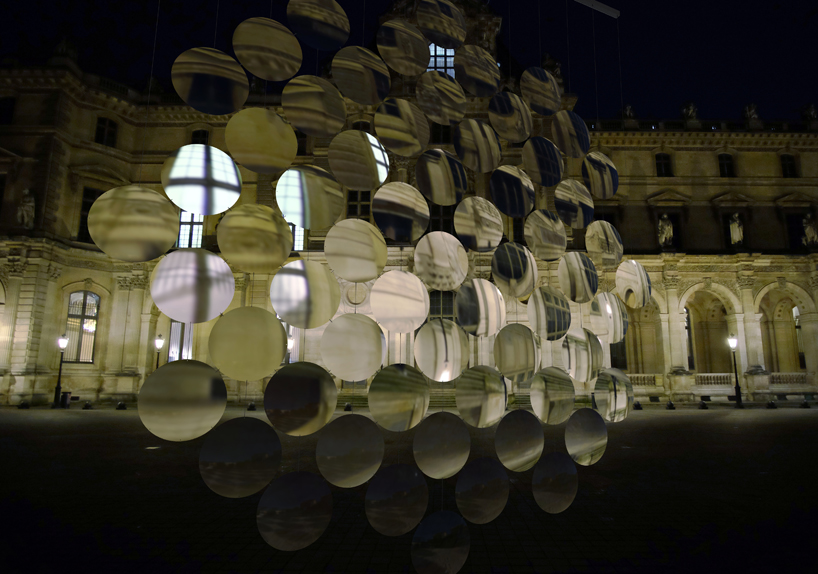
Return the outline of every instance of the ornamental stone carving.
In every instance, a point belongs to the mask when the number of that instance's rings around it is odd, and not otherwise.
[[[742,289],[752,289],[755,283],[755,278],[751,276],[739,276],[737,280],[738,286]]]

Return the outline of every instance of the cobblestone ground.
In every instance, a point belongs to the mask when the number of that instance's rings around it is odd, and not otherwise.
[[[573,506],[560,515],[551,516],[538,509],[531,492],[532,471],[512,474],[509,502],[499,518],[486,525],[469,525],[472,547],[462,572],[496,573],[563,572],[695,572],[815,571],[814,546],[818,521],[818,409],[781,408],[777,410],[716,408],[704,411],[680,407],[677,411],[651,410],[635,411],[625,422],[608,425],[609,441],[605,456],[593,467],[579,467],[579,491]],[[244,499],[224,499],[210,492],[198,473],[198,453],[203,439],[173,444],[153,437],[142,427],[134,407],[124,412],[105,407],[89,411],[0,408],[0,557],[1,572],[49,572],[82,569],[86,572],[306,572],[393,573],[414,572],[410,557],[412,533],[392,539],[380,535],[368,524],[363,509],[366,485],[348,490],[332,487],[334,509],[331,524],[317,543],[299,552],[280,552],[266,545],[256,529],[255,512],[261,494]],[[318,472],[314,456],[316,437],[293,438],[281,435],[284,451],[283,473],[295,469]],[[412,433],[383,433],[387,444],[384,464],[411,462]],[[457,511],[454,496],[455,479],[430,481],[429,513],[442,509]],[[472,430],[472,458],[494,455],[493,429]],[[563,426],[546,428],[546,452],[563,449]],[[229,407],[224,419],[244,415],[238,407]],[[246,415],[264,418],[263,411]]]

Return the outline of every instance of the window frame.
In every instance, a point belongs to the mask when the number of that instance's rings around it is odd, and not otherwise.
[[[429,52],[430,56],[426,71],[438,71],[450,75],[450,77],[455,78],[454,60],[455,50],[447,48],[431,43],[429,45]]]
[[[174,247],[178,249],[183,248],[202,248],[204,225],[204,216],[183,210],[180,210],[179,220],[180,224],[179,233],[177,237],[177,241]],[[182,238],[187,227],[187,245],[182,246]],[[192,216],[186,221],[185,216]],[[198,227],[198,236],[195,234]]]
[[[372,192],[367,190],[360,191],[352,190],[348,190],[345,213],[345,219],[360,219],[371,223],[372,219]],[[349,211],[354,208],[355,214]],[[366,194],[366,199],[363,198],[363,194]],[[367,213],[362,213],[363,210]]]
[[[105,191],[87,186],[83,186],[80,208],[80,214],[76,237],[77,242],[96,245],[91,236],[87,221],[90,210],[93,204]],[[96,192],[93,199],[88,199],[92,194],[88,192]]]
[[[114,120],[105,116],[98,116],[96,124],[94,140],[97,144],[116,149],[116,147],[118,136],[118,123]]]
[[[190,144],[194,144],[209,145],[209,141],[210,131],[206,129],[196,129],[191,132]],[[197,141],[197,139],[201,139],[201,134],[205,134],[204,141]],[[197,138],[197,133],[199,135]]]
[[[664,152],[655,153],[655,161],[656,177],[673,177],[672,157],[671,154]]]
[[[9,126],[14,124],[14,119],[16,110],[17,96],[4,96],[0,98],[0,126]]]
[[[797,162],[795,155],[790,153],[783,153],[779,155],[779,161],[783,178],[798,178],[799,176]],[[788,159],[785,164],[785,158],[789,158]]]
[[[168,348],[166,362],[167,363],[179,360],[189,360],[193,358],[192,351],[193,349],[194,323],[187,323],[181,322],[171,319],[168,334]],[[177,333],[174,333],[174,325],[180,325]],[[171,358],[173,350],[176,349],[176,358]]]
[[[99,328],[100,322],[100,312],[102,301],[102,297],[98,294],[88,289],[80,289],[80,290],[69,292],[65,326],[65,332],[69,337],[69,343],[62,355],[61,359],[63,363],[78,364],[94,364],[96,356],[96,334]],[[66,354],[70,352],[71,346],[71,336],[74,332],[69,326],[70,319],[79,319],[79,325],[76,331],[78,338],[76,346],[74,348],[76,355],[75,359],[66,358]],[[71,309],[71,296],[82,292],[82,306],[79,314],[72,314]],[[83,339],[87,337],[91,337],[91,347],[90,360],[82,360]],[[96,313],[92,315],[86,313],[88,306],[89,298],[96,298]],[[95,322],[93,331],[89,332],[83,327],[86,320],[92,320]]]
[[[735,159],[733,154],[728,152],[723,152],[718,154],[719,176],[723,178],[736,178]],[[729,158],[729,162],[726,158]]]
[[[455,236],[454,225],[453,221],[456,205],[443,206],[428,201],[430,217],[428,229],[429,232],[438,231],[443,231]]]

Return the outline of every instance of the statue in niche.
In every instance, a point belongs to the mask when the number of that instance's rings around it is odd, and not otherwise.
[[[657,233],[659,242],[662,247],[672,247],[673,237],[673,224],[666,213],[662,215],[658,223]]]
[[[804,121],[810,122],[818,120],[818,112],[814,104],[810,104],[802,110],[802,117]]]
[[[818,245],[818,229],[816,228],[816,224],[811,215],[813,214],[809,213],[803,218],[802,223],[804,230],[804,236],[802,239],[802,243],[806,246],[814,246]]]
[[[30,230],[34,228],[35,207],[36,207],[35,199],[28,188],[22,191],[22,197],[16,215],[18,224],[24,228]]]
[[[635,113],[632,106],[627,104],[624,108],[623,113],[625,119],[634,119],[635,117]]]
[[[743,224],[740,218],[739,213],[734,213],[730,220],[730,236],[731,244],[735,246],[743,244]]]
[[[749,120],[754,119],[758,119],[757,107],[755,103],[750,103],[744,107],[744,115],[745,119]]]
[[[693,102],[687,102],[681,109],[682,116],[686,120],[697,120],[697,108]]]

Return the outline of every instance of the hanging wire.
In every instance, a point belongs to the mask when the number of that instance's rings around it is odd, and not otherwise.
[[[158,36],[158,28],[161,0],[158,0],[155,27],[155,31],[153,43],[153,49],[151,61],[151,65],[149,78],[148,97],[146,107],[145,119],[143,125],[142,135],[140,147],[142,148],[140,162],[139,175],[138,179],[141,183],[142,168],[144,163],[145,141],[147,122],[149,112],[151,103],[151,96],[153,81],[153,75],[155,59],[157,38]]]
[[[568,14],[568,0],[566,0],[566,32],[567,54],[568,80],[568,92],[571,93],[571,77],[570,54],[570,32]]]
[[[511,30],[511,1],[508,4],[508,47],[507,45],[508,55],[507,59],[508,65],[508,69],[507,73],[509,78],[511,78],[511,37],[512,39]]]
[[[541,2],[537,2],[538,10],[538,20],[537,24],[538,32],[538,64],[541,64],[542,56],[542,35],[541,12]]]
[[[595,37],[595,23],[594,10],[591,11],[592,19],[592,27],[593,47],[594,69],[595,93],[596,103],[597,129],[599,129],[599,109],[598,86],[597,69],[596,60]]]
[[[616,19],[617,29],[617,37],[618,59],[619,71],[620,89],[621,111],[622,118],[624,121],[624,109],[623,86],[622,77],[621,54],[621,49],[619,29],[619,18]]]
[[[365,26],[366,18],[366,0],[363,0],[362,21],[362,31],[361,46],[364,47]]]
[[[218,25],[218,19],[220,3],[220,0],[217,0],[216,16],[216,20],[214,28],[214,35],[213,48],[215,49],[217,33]]]

